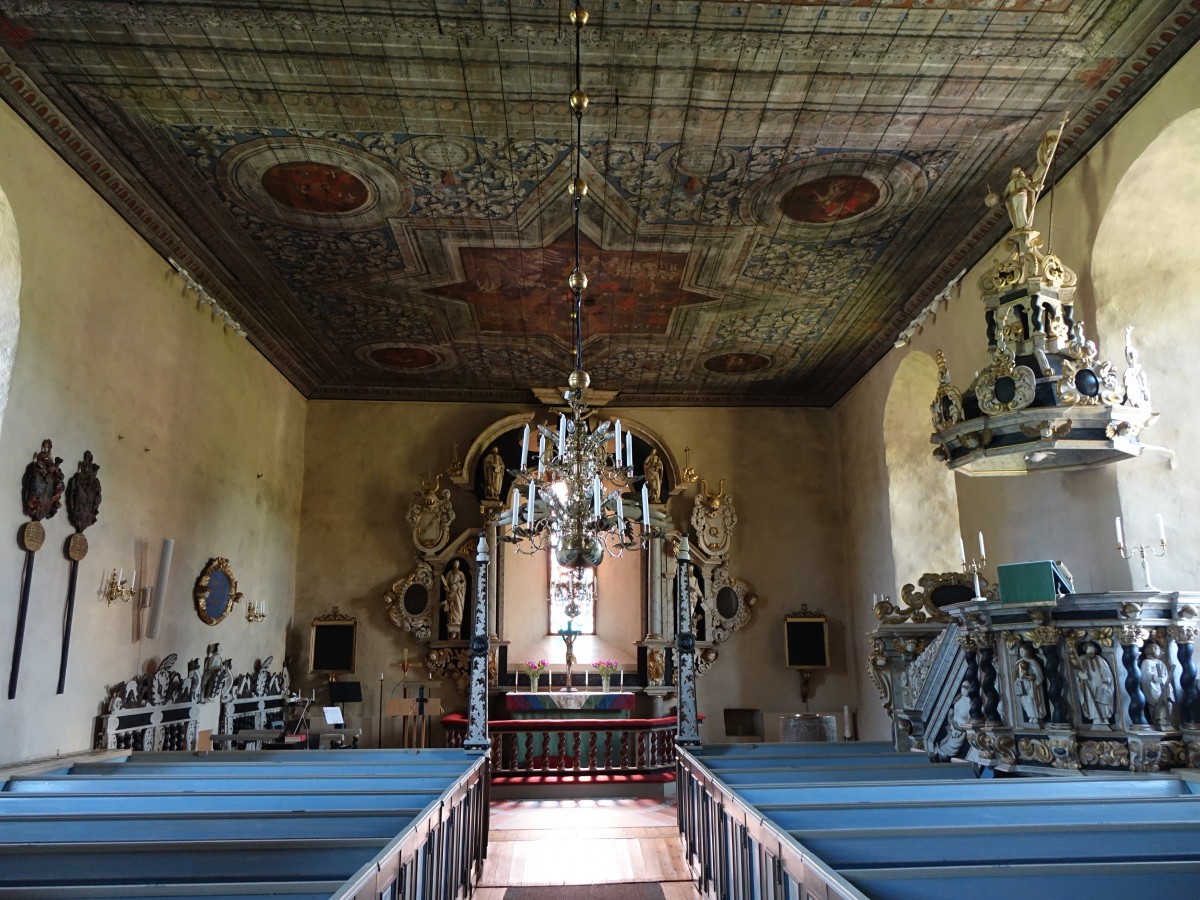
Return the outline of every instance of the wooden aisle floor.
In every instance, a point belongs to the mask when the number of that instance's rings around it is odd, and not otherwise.
[[[674,800],[599,798],[563,800],[508,800],[492,803],[488,858],[475,896],[480,900],[501,900],[509,886],[592,884],[620,882],[660,882],[666,900],[701,900],[684,859],[677,827]]]

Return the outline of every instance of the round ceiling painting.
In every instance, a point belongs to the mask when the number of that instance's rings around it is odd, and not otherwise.
[[[855,151],[834,151],[798,160],[762,177],[747,189],[744,208],[750,219],[758,224],[775,229],[775,238],[802,242],[835,240],[874,232],[912,211],[928,190],[928,179],[919,165],[898,154]]]
[[[709,371],[715,373],[729,375],[745,374],[759,371],[770,365],[771,361],[769,357],[760,354],[745,352],[733,352],[710,357],[703,362],[703,367]]]
[[[429,368],[440,362],[439,356],[426,349],[417,347],[405,347],[391,346],[373,350],[369,354],[369,358],[377,364],[388,368],[410,370]]]
[[[880,187],[867,178],[851,175],[826,175],[798,185],[785,193],[780,199],[780,209],[783,215],[794,222],[812,224],[830,224],[863,214],[874,207],[880,199]]]
[[[222,155],[216,177],[227,196],[264,218],[299,228],[339,231],[373,228],[408,210],[413,200],[412,189],[402,176],[368,153],[331,141],[292,137],[269,137],[243,143]]]
[[[293,209],[318,213],[345,213],[358,209],[370,198],[367,186],[358,178],[342,168],[324,163],[305,161],[294,161],[271,166],[262,176],[262,184],[267,193],[278,202]]]

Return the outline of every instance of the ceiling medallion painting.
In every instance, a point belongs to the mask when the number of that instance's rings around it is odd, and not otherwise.
[[[870,234],[907,215],[924,199],[930,187],[926,169],[913,159],[894,153],[866,153],[844,150],[818,154],[808,159],[783,166],[763,176],[747,189],[746,213],[754,220],[775,230],[776,236],[799,241],[825,242]]]
[[[0,96],[156,249],[177,262],[245,327],[248,338],[308,398],[529,400],[528,384],[561,380],[567,320],[550,293],[565,278],[561,240],[571,218],[561,198],[572,140],[559,116],[564,71],[572,67],[571,1],[510,0],[498,5],[426,0],[347,4],[342,0],[58,3],[0,0]],[[593,9],[582,76],[591,87],[588,126],[579,141],[594,203],[582,224],[592,282],[586,339],[595,387],[618,390],[623,405],[832,405],[863,376],[938,291],[1003,237],[1003,214],[978,200],[1032,154],[1046,128],[1070,114],[1056,173],[1064,173],[1200,38],[1200,0],[797,0],[793,2],[635,2]]]
[[[403,178],[367,153],[337,143],[300,137],[266,137],[241,143],[223,154],[216,171],[217,181],[224,193],[260,216],[285,225],[314,230],[355,230],[375,227],[411,207],[414,195]]]

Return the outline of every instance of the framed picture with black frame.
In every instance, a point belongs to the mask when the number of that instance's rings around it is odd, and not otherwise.
[[[355,667],[357,621],[355,617],[341,614],[336,606],[331,613],[313,619],[310,646],[310,672],[332,675],[354,673]]]
[[[800,610],[785,616],[785,650],[786,666],[791,669],[803,670],[824,669],[830,666],[828,624],[826,616],[821,613],[808,610],[805,605]]]

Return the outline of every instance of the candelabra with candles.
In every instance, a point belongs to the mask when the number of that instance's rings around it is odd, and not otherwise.
[[[246,621],[253,623],[259,623],[267,620],[267,605],[266,601],[252,599],[247,601],[246,614]]]
[[[112,570],[103,590],[103,596],[109,606],[118,601],[129,602],[135,594],[136,569],[127,581],[123,579],[123,569],[120,570]]]
[[[591,380],[582,363],[582,304],[588,280],[581,267],[580,215],[582,202],[589,188],[581,173],[583,151],[582,118],[590,100],[581,85],[581,30],[588,20],[588,12],[578,4],[569,16],[575,27],[575,88],[568,97],[576,128],[573,152],[574,177],[569,186],[573,204],[574,267],[566,280],[572,295],[574,367],[563,395],[566,404],[555,428],[538,424],[537,466],[529,466],[530,431],[527,425],[523,433],[520,470],[514,471],[510,532],[503,539],[516,545],[517,552],[532,553],[551,548],[564,568],[593,568],[607,555],[618,556],[625,550],[647,545],[651,537],[663,536],[650,526],[649,494],[643,477],[634,475],[632,434],[625,432],[623,441],[620,423],[601,422],[593,429],[588,424],[593,411],[584,399]],[[641,534],[626,513],[626,493],[632,493],[641,480]]]
[[[1121,517],[1116,517],[1115,522],[1117,537],[1117,548],[1122,558],[1129,561],[1135,554],[1139,557],[1143,571],[1144,587],[1149,590],[1158,590],[1152,585],[1150,570],[1150,557],[1161,558],[1165,556],[1167,548],[1164,519],[1161,514],[1157,514],[1160,538],[1158,545],[1136,545],[1127,547],[1125,543],[1125,535]]]
[[[982,599],[980,584],[980,574],[986,566],[986,551],[981,530],[978,534],[978,542],[980,555],[978,559],[972,558],[968,561],[963,540],[960,535],[959,541],[960,557],[964,573],[972,574],[974,587],[974,600]]]

